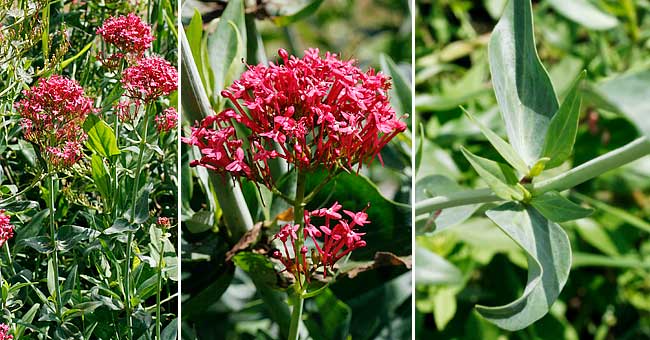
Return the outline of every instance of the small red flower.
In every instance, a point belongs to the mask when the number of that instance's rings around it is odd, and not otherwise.
[[[123,71],[121,82],[129,97],[140,100],[148,103],[162,96],[168,95],[177,89],[178,75],[176,68],[163,58],[157,57],[147,57],[138,60],[137,64],[128,68]]]
[[[157,125],[157,130],[162,133],[163,132],[168,132],[172,130],[177,127],[178,113],[174,107],[170,107],[165,109],[162,114],[155,117],[155,121]]]
[[[101,27],[97,29],[96,33],[101,36],[106,42],[115,46],[122,51],[126,53],[132,54],[138,57],[142,56],[145,50],[149,48],[154,39],[151,33],[151,27],[147,24],[139,17],[132,12],[125,16],[111,17],[105,21]]]
[[[332,271],[337,262],[354,250],[366,246],[366,242],[361,238],[366,234],[358,232],[357,228],[369,224],[368,215],[363,211],[359,212],[343,211],[353,219],[349,222],[336,212],[343,207],[336,201],[332,207],[310,211],[305,211],[303,232],[305,240],[310,237],[319,256],[311,256],[313,268],[308,265],[307,256],[308,248],[304,246],[300,248],[301,258],[300,264],[296,265],[295,256],[296,252],[295,245],[298,235],[299,226],[291,224],[283,226],[273,239],[279,239],[283,244],[284,254],[276,250],[270,256],[280,260],[288,271],[297,278],[302,274],[308,279],[318,268],[322,268],[323,274],[326,278],[328,269]],[[313,217],[324,218],[324,224],[317,227],[312,222]]]
[[[87,139],[82,127],[87,115],[93,112],[93,100],[85,95],[83,88],[76,81],[58,75],[54,75],[49,78],[39,80],[38,85],[22,92],[25,97],[14,105],[22,117],[21,123],[25,139],[37,145],[48,162],[56,167],[70,166],[80,159],[82,155],[82,143]]]
[[[14,228],[10,221],[10,216],[5,213],[5,210],[0,209],[0,247],[2,247],[6,241],[14,236]],[[2,324],[0,324],[0,335],[2,335]],[[1,336],[0,340],[2,340]]]
[[[158,227],[165,229],[169,229],[171,225],[171,222],[169,218],[167,217],[158,217],[156,223]]]

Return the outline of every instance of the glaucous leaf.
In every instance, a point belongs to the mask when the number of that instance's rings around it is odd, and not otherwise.
[[[590,216],[593,212],[593,209],[583,207],[575,203],[564,197],[555,191],[550,191],[538,196],[533,197],[530,203],[536,209],[545,217],[551,221],[559,223],[579,219]]]
[[[514,202],[508,202],[485,213],[494,223],[526,252],[528,265],[528,277],[527,284],[522,296],[516,300],[503,306],[491,307],[477,305],[476,309],[484,318],[504,329],[512,331],[523,329],[541,318],[548,313],[551,306],[558,297],[567,280],[571,265],[571,249],[568,237],[562,228],[557,224],[548,220],[533,208]]]
[[[608,30],[618,25],[619,23],[616,17],[602,11],[590,2],[587,0],[573,0],[569,1],[559,0],[547,0],[550,5],[560,14],[568,19],[577,23],[587,28],[595,30]]]
[[[632,73],[606,80],[598,85],[598,90],[603,97],[612,105],[625,115],[636,125],[640,132],[650,138],[650,105],[648,105],[648,98],[650,98],[650,70],[640,71],[641,72]]]
[[[494,192],[498,196],[506,200],[522,200],[524,196],[523,192],[515,186],[518,182],[517,178],[512,168],[504,164],[500,163],[481,157],[475,155],[463,147],[461,147],[462,153],[479,175]]]
[[[583,71],[574,82],[556,114],[552,118],[546,134],[544,143],[543,156],[550,159],[545,166],[546,169],[554,168],[562,164],[570,155],[573,149],[575,143],[580,115],[581,99],[580,86],[587,72]]]
[[[537,55],[533,27],[532,7],[530,0],[511,0],[506,7],[505,11],[492,33],[488,49],[492,81],[498,103],[504,120],[509,141],[513,147],[528,166],[532,166],[541,156],[545,137],[551,119],[558,109],[559,105],[549,76]]]

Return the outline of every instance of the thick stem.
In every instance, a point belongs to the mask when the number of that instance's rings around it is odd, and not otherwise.
[[[550,191],[563,191],[569,189],[609,171],[625,165],[650,154],[650,142],[647,137],[642,137],[631,142],[626,145],[580,165],[555,177],[525,187],[537,195]],[[501,199],[488,189],[479,189],[460,192],[456,192],[420,201],[415,204],[415,214],[419,215],[437,211],[442,209],[465,205],[500,201]]]
[[[297,169],[297,175],[296,190],[294,202],[294,223],[299,226],[297,234],[298,238],[294,242],[296,270],[297,275],[296,280],[297,281],[294,285],[294,296],[290,299],[293,308],[289,334],[289,340],[297,340],[299,336],[304,301],[302,295],[304,290],[303,281],[300,276],[300,265],[302,262],[302,255],[301,250],[304,240],[303,234],[304,224],[304,203],[306,184],[306,177],[305,173]]]
[[[291,298],[291,303],[293,307],[289,332],[288,340],[295,340],[299,339],[300,327],[303,309],[303,305],[304,301],[301,296],[301,295],[297,294]]]
[[[59,281],[58,258],[58,252],[56,238],[55,215],[55,191],[56,175],[50,168],[49,175],[49,206],[50,210],[49,215],[49,222],[51,245],[53,249],[51,255],[51,259],[53,263],[55,294],[56,295],[55,302],[55,308],[59,324],[62,322],[62,305]]]

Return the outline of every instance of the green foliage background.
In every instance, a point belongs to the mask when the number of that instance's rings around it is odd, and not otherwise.
[[[437,234],[426,221],[416,221],[416,281],[416,333],[419,338],[498,339],[637,339],[650,337],[650,194],[650,159],[645,158],[575,187],[568,196],[572,201],[595,208],[596,212],[590,217],[560,224],[569,235],[573,252],[573,264],[568,282],[548,315],[530,327],[518,332],[505,332],[482,319],[472,307],[477,304],[499,305],[513,300],[521,294],[526,280],[526,260],[522,251],[489,220],[481,216],[492,204],[467,206],[451,210],[443,223],[451,228]],[[587,69],[587,80],[580,89],[583,95],[581,118],[574,152],[568,161],[575,166],[628,143],[647,131],[644,105],[630,105],[647,99],[644,88],[650,87],[647,75],[650,65],[650,1],[584,1],[566,2],[545,0],[534,3],[535,37],[539,54],[561,99],[565,96],[572,82],[583,69]],[[481,186],[478,177],[460,151],[461,144],[476,154],[493,159],[502,159],[458,106],[463,105],[484,124],[501,135],[505,133],[490,81],[486,44],[506,1],[420,1],[416,2],[416,118],[424,134],[421,157],[416,176],[416,201],[435,196],[435,190],[446,186],[447,192],[461,190],[457,183],[467,188]],[[548,177],[569,170],[569,163],[548,172]]]

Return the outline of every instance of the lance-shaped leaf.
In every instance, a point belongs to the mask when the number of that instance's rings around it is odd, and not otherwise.
[[[583,218],[593,214],[593,209],[584,208],[577,204],[562,196],[557,191],[551,191],[535,197],[531,200],[531,205],[539,211],[543,216],[552,221],[559,223]]]
[[[214,78],[213,94],[215,101],[220,99],[220,94],[226,85],[228,78],[233,76],[245,67],[240,59],[246,57],[246,29],[244,11],[244,5],[242,0],[233,0],[229,1],[218,23],[214,33],[210,35],[207,40],[207,48],[210,66],[212,70]]]
[[[547,0],[550,5],[559,13],[569,19],[590,29],[597,30],[605,30],[610,29],[618,25],[618,20],[613,16],[602,11],[587,0],[573,0],[569,1],[561,0]]]
[[[506,305],[496,307],[476,306],[477,311],[487,320],[504,329],[512,331],[523,329],[543,317],[549,310],[567,281],[571,265],[571,251],[569,239],[563,229],[555,223],[548,220],[532,207],[513,202],[508,202],[496,208],[487,211],[486,215],[505,233],[519,245],[526,252],[528,267],[528,279],[526,287],[522,296],[516,300]]]
[[[546,163],[545,168],[548,169],[561,165],[570,155],[573,149],[575,143],[580,114],[580,109],[582,96],[580,90],[580,86],[587,72],[583,71],[577,78],[568,93],[561,105],[558,111],[551,120],[546,136],[544,146],[543,156],[551,159]]]
[[[489,45],[489,57],[492,80],[497,100],[505,123],[509,141],[522,159],[530,167],[541,157],[545,136],[551,119],[558,109],[559,105],[549,76],[540,61],[536,51],[533,29],[532,8],[530,0],[511,0],[507,6],[502,17],[493,31]]]
[[[520,200],[524,199],[524,193],[517,186],[517,178],[512,168],[504,164],[481,157],[475,155],[463,147],[461,147],[462,153],[479,175],[494,192],[498,196],[506,200]]]
[[[479,121],[468,111],[462,107],[461,108],[472,122],[477,125],[483,134],[502,157],[519,172],[522,174],[527,174],[528,170],[528,166],[526,164],[517,153],[512,146],[491,130]]]
[[[393,60],[388,56],[384,54],[380,54],[380,61],[382,72],[391,77],[393,83],[393,87],[390,91],[390,101],[396,112],[401,115],[411,112],[412,107],[411,86],[408,80],[404,76]]]
[[[598,86],[598,90],[603,97],[612,105],[631,120],[643,134],[650,138],[650,105],[648,105],[648,98],[650,98],[650,70],[646,70],[640,72],[632,73],[620,76],[604,82]]]

